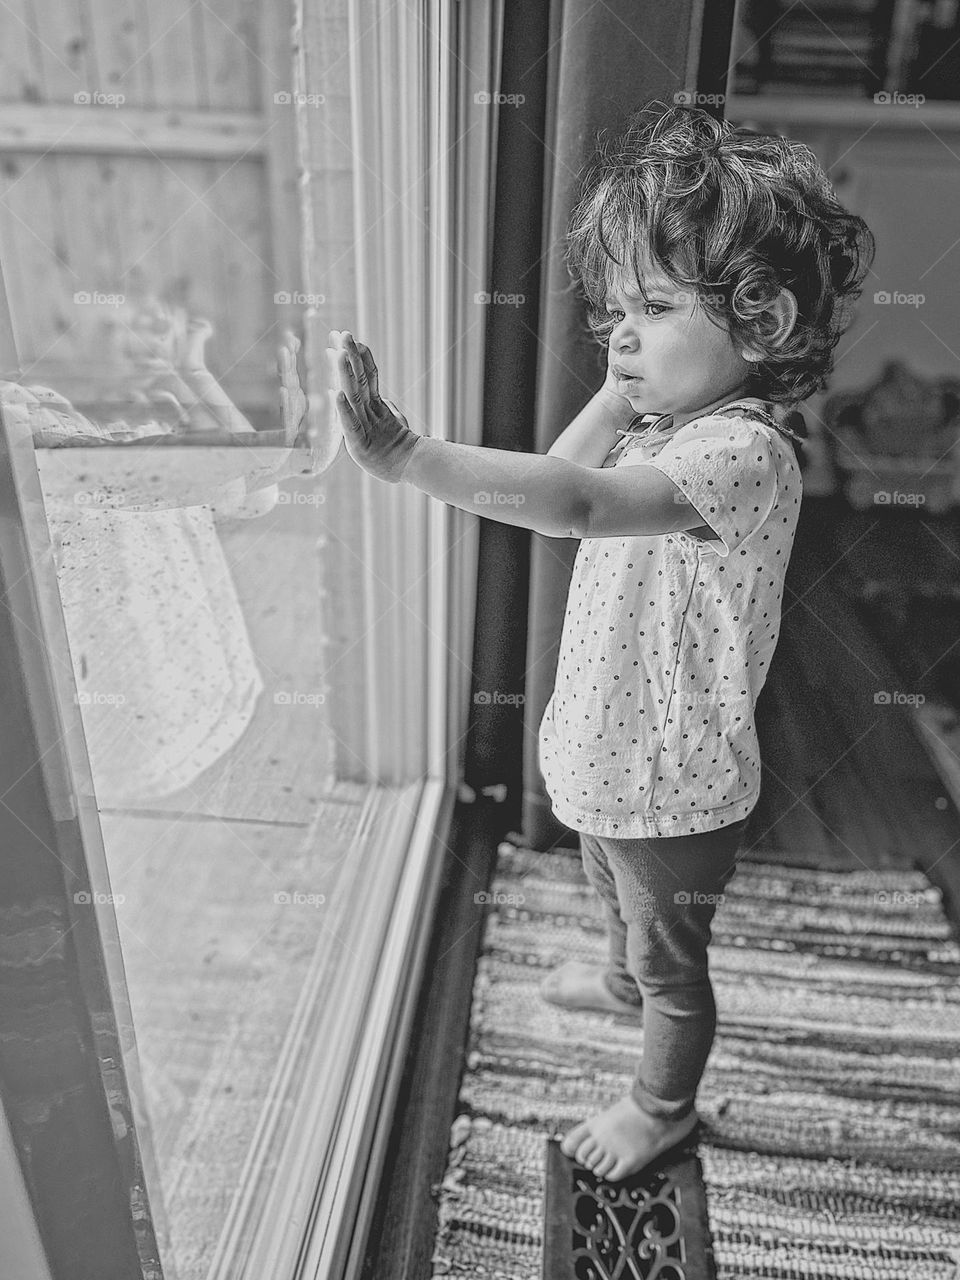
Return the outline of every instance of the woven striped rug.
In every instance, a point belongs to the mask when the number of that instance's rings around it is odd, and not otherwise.
[[[741,862],[715,918],[711,966],[719,1014],[717,1038],[697,1100],[708,1128],[700,1149],[719,1280],[960,1280],[960,953],[935,891],[920,873],[829,872],[767,864],[752,850]],[[469,1051],[440,1202],[432,1277],[482,1276],[490,1280],[540,1280],[546,1138],[623,1096],[639,1051],[640,1029],[619,1015],[561,1010],[540,999],[537,986],[547,970],[568,959],[603,961],[605,944],[599,905],[573,851],[544,854],[503,844],[473,997]]]

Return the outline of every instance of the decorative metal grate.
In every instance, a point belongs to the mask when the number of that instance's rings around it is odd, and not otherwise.
[[[558,1140],[548,1140],[542,1280],[715,1280],[700,1162],[690,1149],[618,1183],[608,1183],[564,1156]]]

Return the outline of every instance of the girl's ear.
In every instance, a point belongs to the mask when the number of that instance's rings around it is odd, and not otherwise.
[[[798,305],[794,293],[783,287],[779,294],[766,310],[777,324],[770,338],[776,346],[781,344],[793,330],[798,314]],[[753,348],[745,348],[741,354],[744,359],[751,362],[757,362],[763,358],[762,353]]]

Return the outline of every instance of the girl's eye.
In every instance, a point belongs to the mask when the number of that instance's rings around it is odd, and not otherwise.
[[[666,304],[652,302],[644,303],[644,311],[647,316],[651,318],[658,318],[663,314],[672,309]],[[616,324],[620,322],[624,316],[624,312],[619,310],[607,308],[607,318]]]

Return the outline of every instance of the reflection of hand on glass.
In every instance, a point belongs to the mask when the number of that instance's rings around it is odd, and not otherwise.
[[[77,412],[67,400],[46,388],[26,389],[11,383],[0,384],[0,398],[7,405],[24,402],[37,448],[90,447],[127,444],[141,447],[114,451],[97,463],[100,476],[128,511],[210,503],[225,512],[235,506],[238,484],[246,487],[245,515],[263,513],[277,498],[277,482],[289,477],[317,479],[334,462],[343,439],[331,415],[312,413],[298,371],[299,337],[285,330],[277,354],[279,426],[257,431],[206,367],[205,346],[214,329],[206,318],[188,317],[182,308],[172,310],[155,301],[140,309],[131,324],[123,324],[126,406],[143,404],[145,413],[136,412],[135,421],[94,422]],[[213,447],[186,458],[178,448],[158,468],[154,448],[186,444]],[[222,445],[243,445],[247,448],[223,450]]]
[[[281,384],[280,392],[281,425],[286,442],[292,447],[309,446],[310,434],[304,422],[307,409],[307,399],[299,378],[297,355],[301,347],[300,341],[291,330],[285,330],[278,352],[278,370]]]

